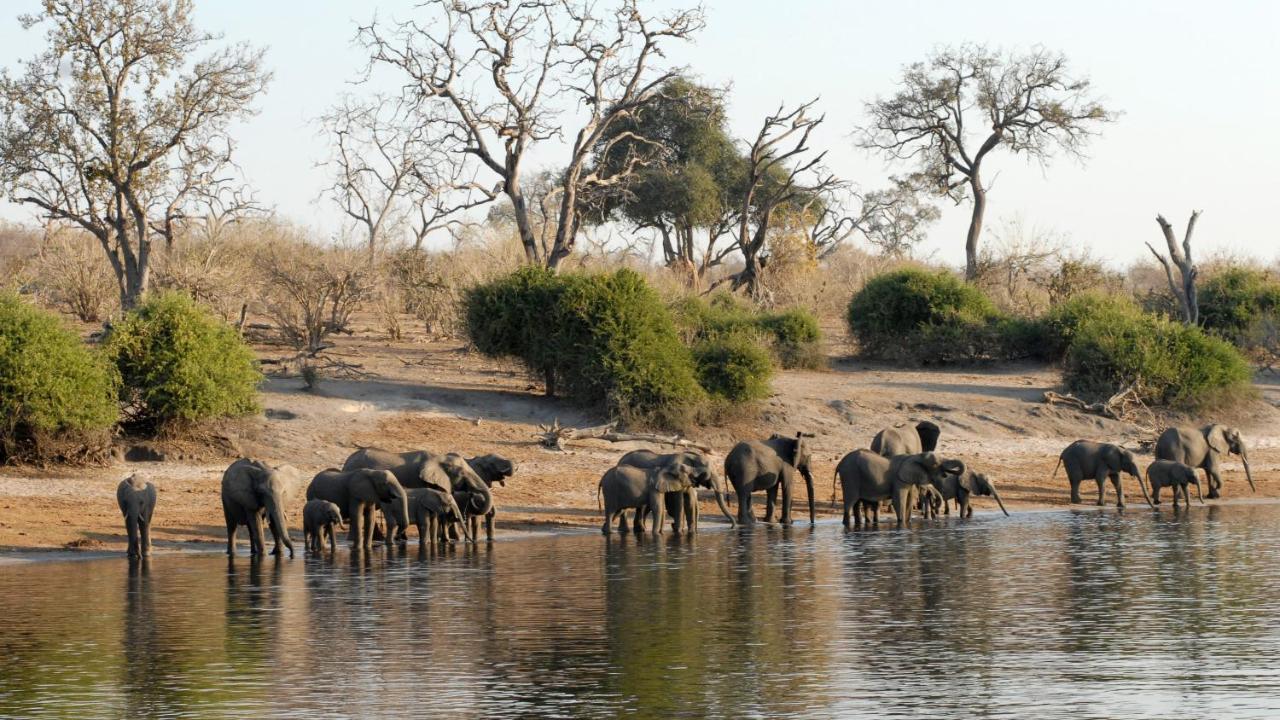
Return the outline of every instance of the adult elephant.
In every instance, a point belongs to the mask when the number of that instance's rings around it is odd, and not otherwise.
[[[872,451],[885,457],[915,454],[935,451],[941,431],[938,425],[930,421],[921,421],[912,428],[906,427],[893,427],[880,430],[873,439],[870,446]]]
[[[776,492],[779,485],[782,490],[782,507],[780,521],[785,525],[791,525],[791,508],[795,475],[798,471],[804,478],[808,494],[808,506],[811,525],[816,519],[813,479],[810,468],[811,452],[804,434],[798,432],[794,438],[775,435],[764,441],[746,441],[738,443],[728,454],[724,462],[725,475],[734,488],[738,506],[738,523],[745,525],[754,524],[755,520],[751,513],[751,493],[760,490]],[[766,515],[765,521],[771,521],[771,512]]]
[[[496,508],[491,500],[492,489],[495,484],[505,487],[505,480],[513,475],[517,469],[515,463],[509,459],[497,454],[487,454],[466,459],[467,464],[490,489],[490,509],[483,515],[487,541],[493,541]],[[470,514],[471,533],[473,537],[478,537],[478,519],[480,515]]]
[[[944,503],[955,499],[959,517],[967,518],[972,516],[971,497],[976,496],[986,496],[994,499],[1006,517],[1010,516],[1003,504],[995,485],[986,474],[972,472],[961,461],[950,461],[951,469],[931,483]]]
[[[1072,503],[1082,503],[1078,487],[1086,479],[1094,479],[1097,485],[1097,506],[1103,506],[1105,499],[1105,483],[1109,478],[1115,490],[1117,499],[1116,507],[1124,507],[1124,495],[1120,477],[1121,473],[1129,474],[1137,480],[1145,498],[1147,497],[1145,486],[1141,483],[1141,475],[1132,452],[1115,444],[1077,440],[1062,451],[1053,474],[1055,478],[1059,465],[1065,468],[1070,485]]]
[[[1203,469],[1209,485],[1208,498],[1220,498],[1221,479],[1220,468],[1223,458],[1232,453],[1240,455],[1251,490],[1257,492],[1252,478],[1246,445],[1238,429],[1218,424],[1211,424],[1198,429],[1187,426],[1171,427],[1161,434],[1156,444],[1155,455],[1157,459],[1176,461],[1192,467]]]
[[[695,451],[662,454],[646,449],[642,449],[625,453],[617,464],[648,470],[673,462],[682,463],[688,468],[692,479],[692,486],[685,491],[667,494],[664,498],[665,512],[672,517],[673,531],[679,533],[682,519],[689,533],[696,531],[698,513],[697,488],[705,488],[711,490],[720,509],[732,526],[737,525],[725,502],[721,481],[711,467],[705,454]],[[642,523],[641,512],[636,519],[636,523]]]
[[[887,458],[873,451],[862,449],[847,454],[837,465],[834,478],[840,481],[843,497],[843,521],[846,527],[850,526],[851,513],[862,503],[876,508],[882,500],[891,499],[899,527],[910,521],[914,497],[917,492],[934,492],[934,481],[941,481],[945,472],[958,474],[964,470],[963,464],[955,460],[944,460],[934,452],[928,452]],[[861,527],[861,517],[854,514],[854,527]]]
[[[693,487],[692,471],[681,462],[671,462],[647,469],[627,465],[618,465],[605,472],[598,485],[598,496],[603,498],[602,508],[604,513],[602,532],[609,536],[614,521],[620,518],[619,531],[626,532],[625,513],[628,509],[637,511],[636,533],[641,532],[643,527],[640,517],[642,511],[647,510],[653,517],[653,535],[661,534],[665,508],[663,499],[667,493],[682,493]]]
[[[329,468],[315,476],[308,487],[306,496],[308,501],[316,499],[327,500],[337,505],[342,511],[349,524],[349,541],[362,548],[368,548],[372,546],[374,511],[384,505],[390,512],[389,527],[400,528],[398,539],[404,540],[404,528],[408,527],[407,493],[394,474],[386,470],[359,469],[344,471]],[[389,546],[392,542],[392,533],[388,532],[385,539]]]
[[[489,484],[472,468],[467,459],[456,453],[437,454],[424,450],[396,453],[376,448],[362,448],[348,457],[343,466],[343,470],[366,469],[385,470],[391,472],[404,488],[434,488],[452,494],[465,515],[486,516],[493,510],[492,494]]]
[[[273,466],[257,460],[242,458],[233,462],[224,472],[221,488],[221,496],[227,532],[227,555],[235,555],[237,529],[241,524],[248,527],[252,556],[264,555],[262,520],[267,519],[274,539],[273,555],[280,555],[282,544],[293,557],[293,546],[289,537],[285,509],[297,494],[302,482],[302,474],[290,465]]]

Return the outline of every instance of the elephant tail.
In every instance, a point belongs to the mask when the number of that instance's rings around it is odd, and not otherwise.
[[[1055,478],[1058,470],[1062,465],[1063,460],[1061,456],[1060,456],[1055,467],[1052,475],[1051,476],[1051,480]]]
[[[603,482],[597,484],[597,502],[598,510],[603,511],[602,500],[601,501]]]
[[[832,508],[836,508],[836,488],[839,475],[838,467],[833,472],[833,479],[832,490],[829,503]]]

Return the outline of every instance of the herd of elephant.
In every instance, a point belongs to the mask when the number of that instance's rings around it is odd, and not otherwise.
[[[348,456],[341,469],[324,469],[308,483],[302,521],[307,550],[336,549],[336,532],[345,525],[353,547],[369,548],[379,532],[386,543],[406,542],[408,526],[416,526],[421,545],[477,538],[482,517],[487,538],[492,540],[495,511],[492,490],[517,470],[514,462],[493,453],[467,459],[458,453],[403,452],[363,448]],[[809,434],[799,434],[737,443],[724,458],[724,474],[737,499],[737,516],[729,512],[722,483],[705,454],[691,449],[662,455],[646,449],[628,452],[601,477],[596,493],[603,502],[603,533],[628,530],[627,511],[633,511],[631,530],[659,534],[668,515],[674,532],[697,532],[699,489],[709,489],[731,525],[753,525],[752,494],[763,491],[767,497],[763,521],[771,522],[781,492],[780,523],[790,525],[796,477],[805,479],[810,524],[816,520]],[[886,428],[875,435],[869,449],[854,450],[839,460],[833,477],[842,486],[844,526],[878,525],[881,503],[890,502],[899,526],[909,521],[915,508],[927,517],[948,513],[954,500],[960,517],[971,517],[973,496],[991,496],[1008,516],[993,480],[937,452],[940,428],[925,420],[915,425]],[[1097,483],[1097,505],[1104,504],[1106,482],[1113,484],[1117,507],[1125,505],[1121,474],[1134,476],[1149,504],[1159,504],[1161,488],[1171,488],[1176,508],[1180,497],[1190,504],[1190,485],[1201,495],[1197,469],[1205,471],[1211,499],[1221,495],[1221,462],[1230,453],[1241,457],[1249,484],[1254,487],[1245,444],[1238,429],[1215,424],[1199,428],[1173,426],[1160,435],[1145,475],[1152,487],[1149,497],[1133,452],[1114,444],[1078,440],[1061,452],[1058,465],[1066,468],[1073,503],[1081,502],[1079,485],[1090,478]],[[265,555],[264,521],[274,537],[273,554],[293,551],[284,510],[302,485],[303,475],[291,466],[238,458],[222,475],[221,496],[227,534],[227,553],[234,556],[239,526],[248,527],[251,555]],[[130,556],[149,555],[151,521],[157,499],[154,485],[132,476],[121,482],[116,495],[128,532]]]

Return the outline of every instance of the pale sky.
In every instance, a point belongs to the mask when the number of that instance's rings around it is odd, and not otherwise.
[[[707,27],[692,45],[671,45],[667,56],[709,84],[732,84],[730,124],[739,138],[754,134],[761,119],[781,102],[794,103],[817,96],[827,119],[813,145],[828,149],[831,169],[869,189],[883,185],[889,173],[902,171],[854,147],[850,132],[863,118],[864,102],[891,91],[903,65],[923,58],[937,45],[974,41],[1017,51],[1038,44],[1067,54],[1075,73],[1090,77],[1099,96],[1124,115],[1091,144],[1086,166],[1063,157],[1045,170],[1008,155],[990,158],[985,176],[998,172],[989,199],[987,229],[1015,219],[1091,247],[1098,256],[1123,264],[1148,252],[1142,242],[1160,240],[1154,216],[1162,211],[1179,227],[1193,208],[1205,211],[1198,228],[1198,253],[1242,252],[1270,262],[1280,257],[1280,237],[1272,218],[1280,183],[1280,2],[1082,1],[1067,3],[918,1],[854,2],[835,0],[707,0]],[[356,22],[410,15],[413,2],[196,0],[200,28],[269,48],[266,59],[276,78],[257,105],[261,112],[237,130],[238,161],[259,197],[285,217],[331,235],[340,218],[331,206],[315,201],[325,177],[314,165],[325,156],[325,144],[312,123],[355,78],[364,56],[352,43]],[[9,67],[43,46],[42,32],[22,30],[15,17],[39,6],[33,0],[4,0],[0,16],[0,62]],[[968,209],[945,204],[943,220],[933,228],[923,250],[941,260],[961,264]],[[550,146],[534,157],[534,165],[562,164],[563,153]],[[31,219],[26,209],[0,205],[0,218]]]

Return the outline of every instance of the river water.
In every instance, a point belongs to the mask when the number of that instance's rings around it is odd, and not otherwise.
[[[210,555],[159,555],[143,565],[122,558],[0,566],[0,716],[35,717],[521,717],[688,717],[1275,718],[1280,712],[1280,505],[1225,505],[1155,513],[1149,510],[1044,512],[930,522],[907,531],[846,532],[837,525],[704,533],[695,539],[576,535],[507,541],[422,556],[415,544],[403,551],[259,561]]]

